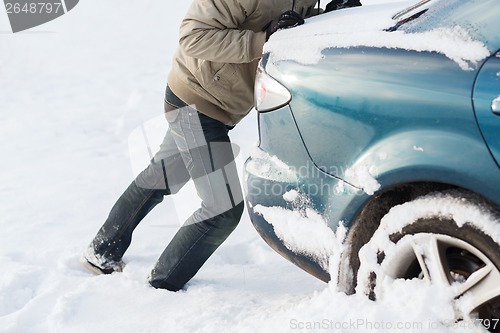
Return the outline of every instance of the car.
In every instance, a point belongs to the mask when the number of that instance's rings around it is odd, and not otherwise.
[[[495,0],[423,0],[425,1],[372,5],[338,10],[307,19],[303,26],[276,32],[266,44],[255,81],[255,107],[258,112],[259,143],[245,163],[244,174],[245,198],[252,223],[263,239],[276,251],[291,262],[321,280],[336,284],[338,289],[349,294],[362,291],[372,299],[382,299],[394,282],[409,283],[420,280],[434,286],[453,287],[456,320],[480,319],[499,322],[500,312],[500,27],[496,21],[500,14],[500,3]],[[497,333],[499,325],[484,327]],[[458,302],[467,296],[468,302]]]

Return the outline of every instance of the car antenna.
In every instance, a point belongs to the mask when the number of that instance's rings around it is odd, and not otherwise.
[[[292,11],[296,10],[295,9],[295,0],[293,0],[292,5]]]

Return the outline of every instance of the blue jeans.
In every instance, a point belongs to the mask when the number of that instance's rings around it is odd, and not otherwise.
[[[167,86],[165,98],[166,117],[169,122],[169,128],[157,154],[153,158],[149,166],[137,176],[113,206],[107,219],[91,243],[96,254],[107,260],[120,261],[130,244],[133,231],[148,212],[163,200],[164,196],[176,193],[189,179],[193,179],[198,196],[202,199],[201,207],[193,213],[178,231],[161,255],[151,273],[149,282],[153,287],[176,291],[181,289],[197,272],[209,257],[237,226],[244,209],[244,203],[228,132],[230,127],[216,120],[202,114],[176,97]]]

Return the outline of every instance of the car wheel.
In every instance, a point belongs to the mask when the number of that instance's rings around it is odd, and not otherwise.
[[[455,192],[448,192],[425,196],[394,207],[382,218],[380,225],[370,240],[360,251],[360,267],[358,273],[358,291],[365,292],[372,300],[384,298],[384,293],[394,281],[406,283],[411,288],[411,280],[418,279],[425,281],[427,286],[437,286],[448,288],[452,294],[455,321],[470,320],[480,323],[491,332],[500,332],[500,255],[500,216],[498,206],[486,203],[477,196]]]

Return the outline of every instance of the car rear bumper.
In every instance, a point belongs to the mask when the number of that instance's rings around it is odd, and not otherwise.
[[[343,239],[337,232],[339,225],[345,227],[343,218],[353,214],[352,209],[353,198],[359,195],[359,190],[325,173],[313,166],[308,175],[300,175],[297,169],[256,147],[256,150],[245,164],[245,183],[246,201],[251,221],[258,232],[268,245],[285,258],[291,262],[317,278],[326,282],[330,281],[330,267],[329,263],[332,256],[340,259]],[[341,235],[346,235],[342,230]]]
[[[279,209],[288,210],[293,210],[292,203],[285,200],[286,194],[295,191],[299,188],[299,180],[290,171],[283,162],[278,161],[276,157],[273,158],[258,148],[257,149],[258,153],[249,158],[245,164],[245,179],[246,201],[251,221],[257,231],[267,244],[286,259],[316,277],[326,282],[330,280],[329,272],[314,258],[306,253],[302,253],[295,248],[284,242],[283,235],[278,236],[279,232],[276,232],[272,219],[263,214],[263,209],[274,209],[279,215]],[[277,215],[273,219],[280,219]]]
[[[348,228],[361,206],[368,197],[363,191],[323,171],[314,164],[304,146],[289,107],[285,106],[276,111],[259,114],[259,122],[260,142],[246,162],[244,169],[244,185],[248,210],[253,225],[264,240],[277,252],[285,258],[314,276],[324,281],[330,281],[329,264],[331,255],[340,258],[341,240],[336,235],[339,225]]]

